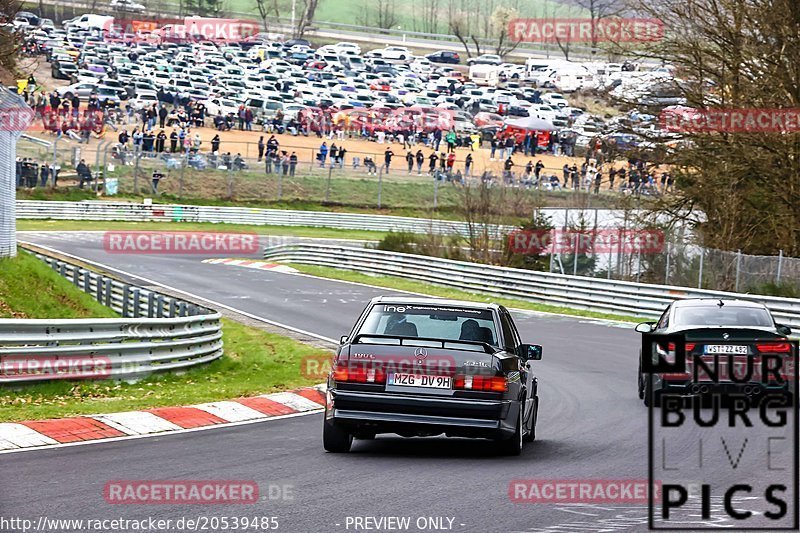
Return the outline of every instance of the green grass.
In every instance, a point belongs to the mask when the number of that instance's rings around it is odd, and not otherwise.
[[[134,384],[109,381],[63,381],[32,385],[11,389],[0,389],[0,422],[54,418],[79,415],[116,412],[165,406],[186,405],[261,394],[315,384],[323,379],[305,377],[301,372],[302,364],[307,356],[315,359],[328,357],[329,353],[282,336],[272,334],[228,320],[223,320],[223,335],[225,355],[217,361],[179,373],[155,374]]]
[[[562,314],[576,316],[630,322],[636,321],[638,317],[595,312],[537,303],[524,300],[498,297],[465,291],[427,283],[390,276],[369,275],[357,272],[321,266],[289,263],[290,266],[305,274],[332,279],[362,283],[394,290],[418,293],[426,295],[475,302],[496,303],[511,308],[533,311]]]
[[[251,232],[263,235],[326,238],[330,238],[354,240],[381,240],[386,233],[363,230],[352,230],[329,228],[231,224],[219,223],[165,222],[84,221],[59,220],[17,220],[17,231],[95,231],[118,230],[173,231],[242,232]]]
[[[99,303],[91,296],[77,289],[68,281],[49,268],[45,263],[31,255],[21,251],[16,257],[0,259],[0,318],[35,318],[42,319],[65,318],[109,318],[118,316],[115,312]]]

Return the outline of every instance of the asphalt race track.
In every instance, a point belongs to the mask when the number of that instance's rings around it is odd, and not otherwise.
[[[411,517],[411,532],[420,516],[452,518],[451,531],[647,531],[647,505],[635,504],[551,504],[511,503],[509,496],[509,482],[520,479],[553,480],[576,479],[647,480],[647,410],[635,394],[639,335],[631,329],[585,319],[518,313],[514,314],[524,341],[543,344],[544,360],[533,365],[540,382],[541,406],[535,443],[527,444],[520,458],[493,456],[489,442],[448,439],[403,439],[386,435],[374,441],[356,441],[351,455],[327,454],[321,447],[321,414],[184,434],[0,455],[0,515],[32,518],[171,518],[207,516],[277,516],[280,532],[355,531],[351,517]],[[296,275],[203,263],[200,256],[117,255],[104,252],[100,234],[48,234],[24,231],[19,238],[57,249],[280,323],[335,340],[347,332],[368,298],[392,291]],[[102,497],[106,481],[130,479],[256,480],[263,498],[259,504],[230,506],[109,505]],[[737,469],[720,470],[714,481],[727,485],[764,480],[771,476],[757,447],[745,449]],[[689,458],[696,454],[698,434],[690,427],[671,449]],[[700,520],[699,514],[687,514],[682,527],[735,526],[733,521]],[[269,499],[268,487],[291,486],[291,498]],[[715,444],[708,438],[707,454],[721,455],[718,437]],[[761,494],[753,492],[752,508],[762,509]],[[742,439],[728,443],[736,456]],[[718,494],[714,494],[714,509],[719,508]]]

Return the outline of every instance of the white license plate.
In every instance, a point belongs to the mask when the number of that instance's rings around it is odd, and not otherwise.
[[[387,377],[387,384],[397,386],[419,387],[445,389],[452,389],[452,378],[447,376],[427,375],[399,373],[390,373]]]
[[[744,345],[706,345],[704,353],[707,354],[725,354],[746,355],[749,353],[748,346]]]

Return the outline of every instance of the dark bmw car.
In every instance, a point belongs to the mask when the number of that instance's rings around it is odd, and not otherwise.
[[[534,441],[539,401],[536,378],[531,369],[531,361],[541,359],[541,345],[523,344],[509,312],[499,305],[422,298],[379,297],[372,300],[360,316],[349,336],[342,338],[329,378],[323,433],[324,448],[331,452],[348,452],[354,439],[373,439],[379,433],[395,433],[405,437],[441,435],[492,439],[501,454],[519,455],[525,441]]]
[[[787,336],[792,332],[788,326],[777,324],[768,309],[760,303],[731,299],[687,299],[675,301],[667,307],[658,321],[638,324],[635,330],[646,336],[653,335],[647,345],[653,363],[662,362],[668,365],[676,363],[676,342],[683,342],[686,364],[682,371],[678,369],[663,371],[661,367],[652,373],[652,384],[640,353],[638,377],[638,394],[646,405],[660,406],[664,394],[691,397],[736,393],[754,397],[768,393],[786,394],[791,391],[795,361],[795,344]],[[781,380],[765,368],[777,369],[777,359],[781,360]]]
[[[432,53],[425,56],[430,61],[435,63],[456,64],[460,64],[460,57],[458,53],[450,51],[439,51]]]

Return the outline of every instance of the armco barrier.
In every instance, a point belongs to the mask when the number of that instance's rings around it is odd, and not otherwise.
[[[468,224],[463,222],[380,215],[288,210],[259,209],[255,208],[165,204],[146,204],[94,201],[77,202],[31,201],[18,200],[17,205],[17,219],[91,220],[108,220],[146,222],[201,222],[258,225],[299,226],[380,231],[406,231],[418,233],[469,234]],[[512,227],[494,226],[495,230],[510,231]]]
[[[793,299],[702,290],[672,286],[644,284],[587,277],[580,277],[501,267],[415,255],[341,246],[310,244],[291,244],[266,248],[263,258],[273,261],[291,262],[340,268],[372,274],[380,274],[412,279],[474,292],[481,292],[503,297],[534,301],[539,303],[604,313],[620,314],[651,318],[659,317],[667,304],[676,299],[704,297],[745,299],[764,303],[771,309],[777,321],[795,328],[800,328],[800,300]]]
[[[120,319],[0,319],[0,383],[41,381],[55,378],[53,374],[29,372],[7,371],[16,363],[22,362],[25,369],[50,366],[60,359],[78,358],[101,363],[107,369],[96,377],[122,379],[135,379],[155,371],[178,369],[209,362],[222,356],[221,315],[217,312],[194,304],[127,284],[63,261],[36,253],[38,257],[79,288],[122,315]]]

